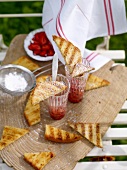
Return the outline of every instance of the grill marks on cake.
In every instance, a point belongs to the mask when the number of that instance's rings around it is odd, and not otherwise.
[[[45,135],[45,139],[55,142],[66,143],[74,142],[81,139],[82,137],[79,135],[72,133],[69,132],[61,129],[59,128],[53,127],[49,125],[46,125]]]
[[[32,100],[32,105],[35,105],[42,101],[43,101],[51,96],[58,94],[63,91],[67,88],[67,86],[60,82],[56,81],[51,82],[45,81],[46,82],[41,82],[37,83],[37,84],[34,90],[33,89],[32,97],[31,102]]]
[[[92,143],[97,146],[101,148],[103,147],[102,142],[100,130],[100,124],[98,123],[83,123],[79,122],[81,123],[69,123],[70,127],[71,127],[78,132],[84,137],[90,141]]]
[[[85,134],[85,127],[83,123],[82,122],[81,127],[82,134]]]
[[[62,38],[59,43],[60,43],[61,52],[65,54],[65,56],[64,56],[66,61],[70,66],[71,64],[72,62],[73,64],[74,56],[75,54],[77,49],[75,48],[73,48],[72,44],[69,42],[65,42]]]
[[[89,140],[92,141],[93,141],[93,135],[92,124],[89,124],[88,126],[89,136]]]
[[[71,42],[64,39],[64,38],[53,35],[53,39],[57,45],[61,53],[64,58],[66,65],[70,65],[73,66],[78,63],[81,63],[82,62],[82,58],[81,53],[78,47],[74,46]]]
[[[24,153],[24,160],[31,165],[34,169],[38,170],[42,170],[45,165],[49,163],[48,162],[56,155],[52,152],[36,152],[32,153]]]
[[[81,132],[81,135],[82,133],[84,137],[84,135],[91,141],[93,141],[93,132],[94,126],[93,128],[92,124],[86,124],[80,123],[78,127],[76,124],[77,128],[75,128]]]
[[[100,135],[100,131],[99,128],[100,130],[100,125],[98,123],[97,125],[96,132],[97,136],[97,140],[95,141],[97,141],[97,145],[98,145],[102,142],[100,140],[100,136],[99,133]]]
[[[54,136],[55,136],[54,131],[55,130],[51,127],[52,128],[49,128],[51,134],[49,135]]]
[[[77,51],[78,49],[76,47],[74,48],[71,43],[68,42],[68,45],[65,50],[65,53],[67,57],[66,58],[67,61],[65,61],[69,64],[67,65],[73,65],[73,67],[76,63],[80,63],[81,62],[80,58],[78,58],[76,57]]]
[[[64,139],[63,138],[63,136],[59,129],[57,129],[57,138],[60,140]]]

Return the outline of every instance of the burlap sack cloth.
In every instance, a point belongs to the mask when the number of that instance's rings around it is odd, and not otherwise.
[[[60,144],[47,141],[44,138],[44,126],[47,122],[53,125],[53,126],[60,127],[66,130],[72,131],[67,124],[67,120],[80,121],[89,123],[92,122],[94,123],[97,122],[101,124],[101,132],[103,137],[108,128],[114,120],[120,110],[126,99],[127,95],[127,71],[126,67],[120,66],[116,66],[112,68],[113,61],[111,61],[102,68],[96,72],[94,74],[110,81],[110,85],[108,87],[104,87],[86,92],[85,93],[83,101],[77,104],[73,104],[68,102],[68,111],[67,115],[63,119],[59,121],[55,121],[50,118],[43,103],[41,109],[41,123],[37,125],[30,127],[30,133],[18,140],[1,151],[0,154],[2,158],[7,164],[15,169],[20,170],[30,170],[34,169],[26,163],[23,159],[23,153],[25,152],[52,151],[56,154],[55,158],[49,163],[45,166],[44,170],[73,170],[78,160],[79,160],[87,155],[90,150],[94,147],[91,143],[84,139],[74,143],[68,144]],[[0,91],[0,135],[2,132],[4,125],[8,125],[23,128],[28,126],[23,114],[25,105],[27,100],[28,94],[26,94],[20,97],[13,97],[7,94]],[[18,35],[13,39],[6,55],[5,59],[2,64],[3,65],[10,63],[20,57],[26,55],[23,47],[23,43],[26,35]],[[35,61],[41,66],[46,64],[49,62],[39,62]],[[64,74],[64,70],[63,67],[59,67],[59,72]]]

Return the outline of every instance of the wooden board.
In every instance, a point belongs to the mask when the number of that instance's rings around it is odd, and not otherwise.
[[[101,132],[103,137],[108,128],[114,120],[120,110],[126,99],[127,95],[127,68],[123,66],[118,66],[112,67],[113,61],[110,62],[94,73],[94,74],[111,82],[109,86],[85,92],[83,101],[77,104],[73,104],[68,101],[68,111],[66,115],[63,119],[59,121],[55,121],[50,118],[43,103],[41,107],[41,123],[30,128],[30,133],[9,146],[0,152],[2,159],[9,165],[14,167],[14,169],[21,170],[28,170],[32,169],[23,159],[23,153],[31,151],[31,152],[38,151],[47,151],[51,150],[57,155],[49,164],[45,166],[44,170],[72,170],[76,164],[78,160],[86,156],[89,152],[94,147],[91,143],[84,139],[80,141],[76,142],[72,144],[60,144],[49,142],[44,139],[44,128],[46,123],[58,127],[71,131],[67,124],[67,120],[81,121],[83,122],[92,123],[99,122],[101,125]],[[13,97],[0,91],[0,112],[1,116],[0,123],[0,133],[2,133],[3,127],[5,125],[9,125],[19,127],[28,127],[28,126],[23,114],[24,109],[27,99],[27,94],[20,97]],[[23,47],[23,43],[26,35],[17,35],[12,41],[6,55],[5,60],[1,63],[4,65],[10,63],[20,57],[26,55]],[[41,66],[45,65],[51,62],[41,62],[35,61]],[[61,66],[58,72],[64,74],[64,67]]]

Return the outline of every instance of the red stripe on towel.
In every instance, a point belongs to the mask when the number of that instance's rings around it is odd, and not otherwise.
[[[50,20],[49,20],[45,23],[42,25],[44,26],[51,22],[53,19],[52,17]]]
[[[93,56],[89,61],[90,62],[97,56],[100,54],[97,54]]]
[[[104,2],[105,14],[107,22],[108,34],[109,36],[110,34],[110,26],[109,22],[108,13],[106,2],[106,0],[104,0]]]
[[[115,29],[113,17],[112,10],[111,1],[109,0],[108,3],[109,1],[109,6],[111,19],[112,27],[112,33],[114,36],[115,32]]]
[[[85,58],[88,60],[94,53],[95,52],[93,52]]]
[[[62,0],[61,1],[61,6],[56,19],[56,29],[57,33],[61,38],[61,34],[60,34],[58,26],[59,26],[58,18],[62,9],[63,2],[62,1]]]
[[[56,19],[56,28],[57,34],[61,37],[65,37],[63,38],[67,39],[64,33],[60,19],[60,15],[65,2],[65,0],[61,0],[61,6]]]
[[[63,3],[62,0],[61,1],[62,6],[60,12],[58,16],[58,21],[59,27],[62,33],[64,38],[67,39],[64,33],[60,19],[60,15],[65,2],[65,0],[63,0]]]

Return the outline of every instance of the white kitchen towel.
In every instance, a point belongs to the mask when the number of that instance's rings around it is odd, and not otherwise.
[[[108,35],[112,35],[121,34],[127,32],[127,27],[125,7],[124,0],[45,0],[43,8],[43,12],[42,25],[48,37],[52,43],[58,56],[60,60],[64,63],[63,57],[61,55],[58,49],[52,39],[52,35],[57,35],[66,39],[70,41],[81,50],[82,56],[87,58],[93,66],[97,69],[98,69],[104,65],[104,64],[110,60],[110,59],[98,54],[99,53],[94,53],[86,49],[85,48],[86,42],[91,39],[98,37],[103,37]]]

